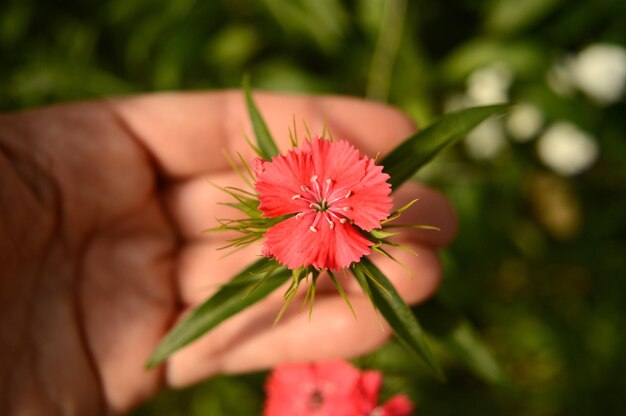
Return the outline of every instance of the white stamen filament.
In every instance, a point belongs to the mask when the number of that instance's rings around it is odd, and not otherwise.
[[[320,214],[318,211],[315,216],[314,220],[311,226],[310,225],[310,230],[313,232],[317,232],[316,226],[319,221],[320,215]]]
[[[310,213],[316,215],[312,223],[308,229],[312,232],[318,232],[318,225],[321,215],[327,221],[331,230],[335,228],[337,219],[342,224],[352,221],[343,214],[352,209],[346,206],[340,207],[332,206],[338,201],[349,198],[352,194],[350,189],[342,196],[337,196],[337,191],[333,190],[334,181],[329,178],[325,179],[326,187],[320,188],[318,175],[313,175],[310,180],[312,187],[301,185],[300,187],[304,193],[302,194],[296,194],[292,196],[292,200],[301,200],[308,203],[308,207],[296,215],[297,220]]]
[[[327,179],[326,181],[326,185],[325,194],[327,197],[329,194],[329,190],[332,183],[332,181],[331,179]]]
[[[334,227],[334,222],[330,219],[328,214],[330,213],[333,214],[329,211],[325,211],[327,212],[324,212],[324,217],[327,221],[329,224],[331,229],[335,228]]]
[[[329,210],[326,212],[335,218],[339,220],[343,217],[339,217],[335,212],[332,211],[334,210]]]

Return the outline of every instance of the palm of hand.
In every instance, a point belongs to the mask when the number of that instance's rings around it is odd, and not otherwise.
[[[215,290],[218,285],[252,259],[255,247],[224,259],[215,251],[227,236],[200,237],[197,231],[212,225],[209,220],[224,213],[214,203],[224,198],[206,184],[205,177],[221,183],[235,183],[234,175],[225,172],[222,154],[177,154],[183,144],[159,139],[158,134],[177,136],[154,120],[156,115],[175,109],[170,103],[138,99],[105,104],[81,104],[26,113],[2,120],[0,144],[12,161],[15,180],[7,193],[22,210],[5,224],[14,244],[3,248],[0,264],[8,266],[0,281],[1,308],[0,323],[0,374],[1,410],[10,414],[29,409],[34,414],[49,414],[51,409],[89,414],[96,410],[123,411],[154,394],[165,380],[172,385],[184,385],[219,371],[240,371],[266,367],[280,360],[361,354],[379,344],[387,335],[371,322],[377,318],[355,285],[346,284],[359,318],[355,323],[342,301],[330,292],[318,298],[313,322],[308,324],[308,316],[292,309],[277,327],[271,325],[282,299],[279,292],[235,318],[175,356],[165,370],[146,371],[142,365],[180,314]],[[412,302],[427,296],[437,284],[439,271],[433,249],[423,249],[419,259],[403,259],[421,271],[421,282],[410,282],[401,275],[399,288]],[[422,188],[423,197],[436,202],[430,223],[451,223],[448,205]],[[295,111],[292,103],[274,122],[282,130]],[[442,245],[451,237],[452,231],[434,241],[422,240],[427,245]],[[388,135],[401,137],[409,127],[406,123]],[[198,129],[190,128],[180,135],[193,137]],[[207,111],[211,103],[206,101],[197,111]],[[8,169],[8,161],[0,159],[0,168]],[[441,207],[448,209],[442,218]],[[318,340],[333,339],[329,344]]]
[[[159,384],[157,372],[142,372],[137,363],[143,361],[173,319],[176,301],[172,278],[176,240],[175,235],[162,210],[150,160],[113,113],[102,106],[87,105],[53,109],[19,115],[3,124],[3,134],[16,140],[13,160],[23,186],[16,185],[16,205],[25,210],[18,232],[28,239],[16,248],[15,267],[21,278],[4,281],[11,289],[2,293],[19,293],[19,297],[13,297],[14,308],[4,304],[11,316],[2,319],[3,331],[10,329],[9,354],[2,354],[13,359],[3,369],[13,376],[2,389],[11,407],[32,410],[34,414],[47,414],[51,408],[63,408],[69,401],[76,412],[85,413],[90,409],[109,407],[123,409],[154,392]],[[36,153],[19,153],[24,148],[39,149]]]

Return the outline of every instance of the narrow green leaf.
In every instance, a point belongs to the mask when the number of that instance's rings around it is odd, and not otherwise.
[[[401,298],[394,287],[385,275],[367,258],[363,258],[360,263],[355,264],[353,268],[354,274],[358,282],[369,295],[373,303],[383,316],[391,327],[398,340],[424,360],[428,366],[439,379],[443,379],[443,373],[428,347],[425,335],[418,321],[412,311]],[[366,273],[375,277],[378,284],[369,284],[366,278]]]
[[[259,150],[263,158],[270,161],[272,157],[279,154],[278,148],[267,126],[254,101],[251,94],[249,76],[244,77],[243,86],[248,112],[255,135]]]
[[[441,151],[463,137],[484,120],[490,116],[506,111],[511,106],[508,104],[503,104],[470,108],[449,114],[427,128],[409,137],[381,161],[384,171],[391,176],[389,182],[394,190],[410,178],[423,166]]]
[[[427,329],[432,338],[436,340],[441,347],[455,358],[460,363],[464,365],[478,377],[488,383],[508,387],[509,382],[504,371],[487,344],[481,338],[478,331],[464,315],[445,305],[439,299],[435,298],[421,304],[416,308],[422,318],[423,327]]]
[[[258,281],[264,278],[264,274],[260,272],[275,260],[262,258],[232,278],[230,282],[223,286],[209,299],[197,307],[182,321],[175,326],[163,339],[147,363],[148,368],[154,367],[163,361],[176,351],[202,336],[228,318],[250,306],[262,299],[281,285],[290,277],[291,272],[283,267],[278,267],[260,284],[252,292],[248,294],[250,288],[258,284]]]
[[[475,374],[488,383],[503,385],[507,385],[508,381],[504,372],[489,349],[480,338],[469,321],[463,320],[456,325],[451,333],[441,341],[456,355],[456,357],[471,369]]]

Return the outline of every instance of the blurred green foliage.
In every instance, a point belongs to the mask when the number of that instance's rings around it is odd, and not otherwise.
[[[477,159],[461,145],[444,155],[420,175],[420,179],[442,190],[455,204],[461,223],[458,239],[444,255],[445,281],[436,299],[416,308],[448,376],[443,385],[428,376],[425,370],[393,342],[356,362],[386,371],[385,394],[405,392],[415,401],[418,415],[550,415],[625,414],[626,405],[626,133],[624,99],[602,105],[578,88],[560,88],[553,79],[560,65],[593,43],[626,45],[626,3],[622,0],[452,0],[441,2],[430,0],[258,0],[113,0],[97,3],[84,0],[5,0],[0,15],[0,109],[12,110],[69,100],[161,90],[238,88],[244,73],[251,73],[256,88],[313,93],[350,94],[388,102],[405,110],[421,125],[429,123],[445,110],[452,96],[468,97],[468,83],[480,68],[503,65],[509,75],[508,99],[534,105],[543,116],[543,127],[557,121],[570,122],[594,137],[601,155],[592,168],[573,176],[559,176],[543,164],[536,145],[542,126],[524,142],[509,140],[512,133],[504,128],[505,141],[497,154]],[[263,406],[263,373],[234,377],[218,377],[187,390],[166,393],[136,411],[136,415],[256,415]]]

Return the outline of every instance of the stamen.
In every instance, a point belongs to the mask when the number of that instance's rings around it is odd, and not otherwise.
[[[332,181],[329,177],[326,181],[326,184],[325,195],[328,196],[330,187],[332,183]]]
[[[341,218],[340,220],[340,224],[341,223],[343,224],[347,222],[347,219],[345,218]]]
[[[314,185],[315,189],[315,193],[311,192],[311,193],[318,201],[323,199],[321,193],[318,182],[317,181],[318,177],[319,176],[315,175],[311,177],[311,181]]]
[[[343,209],[343,211],[350,211],[350,207],[346,206],[344,206]]]
[[[324,212],[324,216],[327,221],[329,224],[331,229],[335,228],[334,227],[334,222],[330,219],[328,214],[331,213],[328,211],[326,212]]]
[[[328,210],[327,213],[331,215],[333,217],[339,220],[343,217],[339,217],[335,212],[332,211],[334,210]]]
[[[352,195],[351,190],[349,190],[344,196],[340,196],[332,199],[329,201],[329,204],[331,204],[343,199],[346,199]],[[333,195],[331,196],[334,196],[334,192]],[[329,199],[331,198],[330,196]]]
[[[293,198],[290,199],[295,200],[301,198],[301,195],[297,194],[291,197]]]
[[[319,221],[320,215],[319,213],[316,213],[316,215],[312,224],[310,227],[310,231],[315,232],[317,232],[316,226]]]
[[[309,191],[309,188],[307,186],[303,185],[302,184],[301,189],[306,192],[307,191]]]

